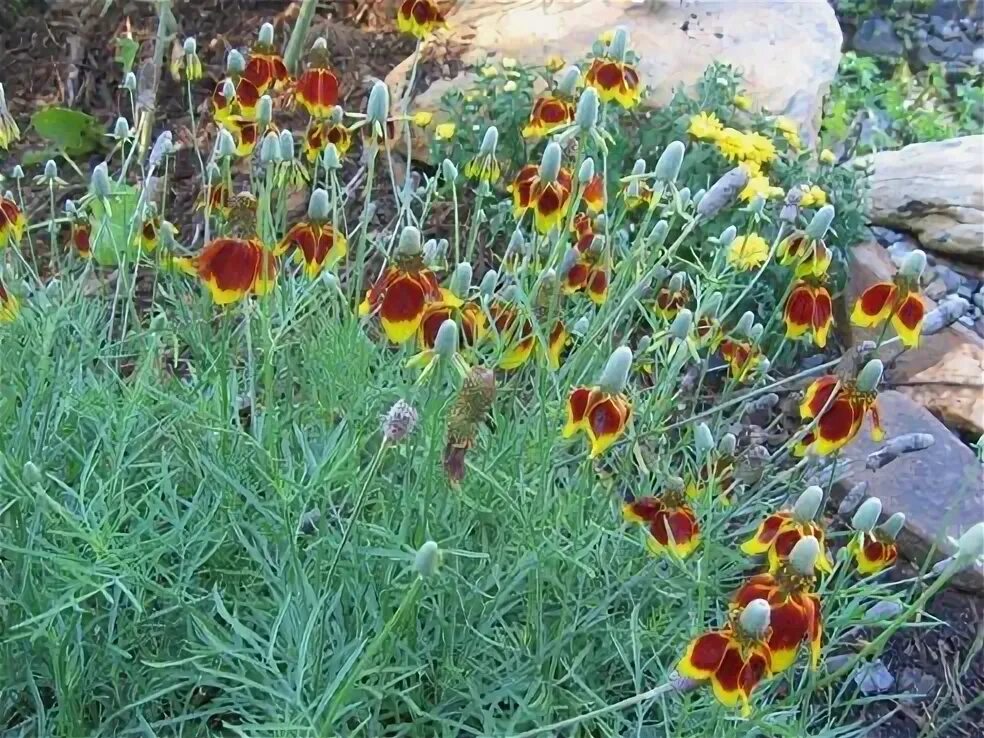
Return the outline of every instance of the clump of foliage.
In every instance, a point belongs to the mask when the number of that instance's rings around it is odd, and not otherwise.
[[[984,79],[978,74],[950,86],[941,65],[932,65],[924,71],[914,75],[904,61],[886,73],[885,63],[849,51],[842,57],[837,83],[832,88],[822,127],[822,137],[825,145],[832,147],[843,145],[850,153],[861,154],[917,143],[979,133],[984,119]]]
[[[327,42],[317,40],[298,74],[266,24],[249,52],[229,51],[223,81],[203,92],[197,44],[188,38],[171,66],[193,119],[200,98],[210,96],[214,134],[207,149],[186,140],[200,166],[201,227],[177,231],[167,185],[179,140],[165,128],[152,145],[135,132],[158,127],[134,106],[120,109],[110,154],[92,170],[86,196],[67,202],[55,159],[32,182],[18,165],[0,202],[0,343],[6,377],[0,391],[0,645],[2,724],[28,734],[531,736],[570,728],[582,735],[640,734],[862,736],[849,713],[861,699],[851,674],[921,613],[932,595],[980,553],[984,525],[970,529],[955,556],[913,580],[887,583],[878,574],[895,562],[902,519],[868,499],[847,527],[822,522],[839,455],[869,421],[875,434],[881,365],[864,346],[796,376],[775,371],[790,346],[827,343],[832,320],[829,272],[845,228],[830,201],[851,210],[830,156],[810,162],[793,123],[734,113],[679,106],[677,116],[628,117],[644,96],[627,35],[619,30],[558,92],[566,119],[555,126],[520,96],[513,116],[543,130],[535,142],[483,123],[473,137],[438,123],[434,133],[458,146],[434,173],[397,177],[391,154],[433,123],[377,82],[362,113],[342,112]],[[917,252],[894,282],[874,286],[855,306],[854,322],[881,329],[879,344],[916,341],[924,324]],[[400,8],[399,27],[424,39],[445,23],[430,0],[408,0]],[[17,111],[0,110],[4,146],[18,139]],[[792,418],[782,413],[779,396],[808,383]],[[288,102],[303,110],[305,131],[297,136],[286,127]],[[28,223],[26,201],[42,195],[48,209]],[[315,3],[305,1],[297,36],[304,37]],[[652,148],[641,152],[623,142],[637,131]],[[299,192],[307,212],[290,208]]]

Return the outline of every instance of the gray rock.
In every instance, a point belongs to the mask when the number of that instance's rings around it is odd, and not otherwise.
[[[868,55],[880,57],[899,58],[903,56],[905,50],[903,42],[896,33],[891,22],[879,16],[874,16],[865,20],[855,34],[853,40],[853,46],[855,50]]]
[[[860,665],[853,675],[854,681],[865,695],[879,694],[889,691],[894,686],[895,678],[880,659],[876,659],[870,662]]]
[[[938,301],[948,294],[948,289],[944,281],[938,277],[937,277],[926,286],[923,291],[926,296],[935,301]]]
[[[957,292],[960,288],[964,286],[965,281],[964,277],[952,269],[944,265],[938,264],[935,269],[937,276],[944,282],[947,293]]]
[[[984,291],[977,291],[973,296],[971,300],[974,305],[983,310],[984,310]]]
[[[900,691],[914,693],[922,696],[926,696],[935,688],[937,681],[935,677],[915,667],[905,667],[899,672],[898,685]]]
[[[870,230],[873,236],[883,245],[888,246],[904,239],[906,235],[892,229],[879,226],[871,226]]]
[[[974,319],[969,315],[963,315],[959,320],[959,322],[969,328],[974,328]]]
[[[961,281],[960,285],[956,289],[957,295],[964,298],[970,301],[973,295],[973,291],[970,286],[965,284]]]

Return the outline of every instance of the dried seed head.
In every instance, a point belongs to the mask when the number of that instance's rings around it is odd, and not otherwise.
[[[742,610],[738,622],[739,626],[744,633],[752,638],[759,639],[763,638],[769,629],[771,610],[767,601],[763,599],[754,599]]]
[[[702,422],[697,425],[695,429],[695,436],[694,441],[696,453],[698,461],[702,462],[707,459],[710,453],[715,447],[715,441],[712,433],[707,424]]]
[[[823,499],[823,490],[819,486],[813,485],[806,488],[797,500],[793,508],[793,516],[795,520],[804,523],[813,521],[816,517]]]
[[[309,201],[308,212],[308,217],[310,221],[325,222],[329,220],[331,209],[331,202],[329,194],[322,188],[316,188],[312,193]]]
[[[392,405],[383,418],[382,427],[382,434],[385,443],[390,444],[399,443],[413,432],[417,425],[419,418],[417,411],[405,401],[400,399]]]
[[[738,194],[747,184],[749,176],[746,168],[738,166],[727,172],[713,184],[697,206],[697,215],[705,219],[711,219],[734,201]]]
[[[882,377],[884,369],[883,363],[877,359],[872,359],[863,367],[858,376],[856,382],[857,389],[864,393],[870,393],[876,391]]]
[[[862,503],[854,514],[852,521],[852,527],[859,532],[870,532],[876,525],[882,509],[882,504],[879,498],[875,497],[870,497]]]
[[[820,240],[824,238],[835,216],[835,209],[830,205],[825,205],[816,212],[805,231],[807,237],[813,240]]]
[[[599,385],[604,392],[616,394],[624,391],[632,364],[633,354],[630,348],[623,346],[618,348],[611,354],[599,381]]]
[[[544,151],[539,169],[539,176],[541,181],[545,183],[552,183],[556,181],[561,168],[561,147],[555,142],[550,142],[546,147]]]
[[[686,149],[684,144],[679,141],[673,141],[664,149],[657,162],[655,169],[655,175],[657,179],[666,182],[671,183],[675,182],[681,168]]]
[[[232,49],[227,53],[226,62],[226,72],[230,75],[238,75],[244,72],[246,65],[245,57],[236,49]]]
[[[441,562],[441,550],[436,542],[429,540],[422,545],[418,550],[415,556],[415,568],[421,578],[426,578],[432,577],[437,571]]]
[[[898,511],[888,518],[882,525],[878,526],[879,531],[888,539],[894,541],[898,536],[904,526],[906,519],[905,515]]]
[[[794,546],[790,553],[789,560],[793,568],[800,574],[804,576],[811,576],[814,571],[817,559],[820,554],[819,542],[813,535],[802,537]]]

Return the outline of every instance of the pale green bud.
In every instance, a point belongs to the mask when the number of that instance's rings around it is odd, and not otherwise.
[[[601,254],[604,248],[605,241],[605,237],[600,235],[594,235],[588,249],[591,254],[596,256]]]
[[[622,392],[625,388],[632,364],[633,354],[630,348],[623,346],[616,349],[611,355],[606,365],[599,381],[599,385],[603,391],[614,394]]]
[[[638,176],[644,174],[646,169],[646,163],[644,159],[640,158],[634,162],[632,173],[633,176]]]
[[[258,34],[258,43],[265,46],[269,46],[273,44],[274,36],[274,26],[267,22],[261,25]]]
[[[882,378],[884,368],[882,362],[878,359],[872,359],[863,367],[858,376],[856,381],[856,385],[859,391],[866,393],[874,392],[877,388]]]
[[[813,521],[816,517],[823,499],[823,490],[819,486],[813,485],[806,488],[797,500],[793,508],[793,516],[796,521],[804,523]]]
[[[495,291],[498,279],[498,274],[496,270],[489,270],[483,277],[480,283],[480,291],[483,297],[490,298]]]
[[[546,145],[539,169],[539,176],[542,182],[547,183],[551,183],[555,182],[559,174],[561,167],[561,150],[559,144],[552,142]]]
[[[984,556],[984,523],[979,522],[966,531],[958,540],[958,551],[956,557],[957,562],[963,567],[974,564],[981,556]]]
[[[578,250],[574,247],[568,247],[563,256],[558,272],[561,276],[566,276],[577,263],[579,256]]]
[[[232,101],[236,96],[236,86],[229,78],[223,81],[222,91],[222,95],[226,101]]]
[[[458,327],[454,320],[448,319],[443,321],[438,330],[435,340],[434,349],[437,355],[443,359],[450,360],[458,350]]]
[[[341,164],[338,151],[335,145],[331,143],[328,143],[323,152],[321,157],[322,165],[329,171],[337,170],[341,168]]]
[[[685,482],[680,476],[670,475],[664,480],[664,487],[666,491],[675,492],[683,492],[686,486]]]
[[[454,182],[458,176],[458,170],[455,164],[449,159],[444,159],[442,166],[443,177],[450,182]]]
[[[761,339],[764,333],[764,326],[761,324],[754,324],[748,331],[747,335],[752,343],[758,343]]]
[[[344,111],[342,107],[336,104],[332,109],[329,115],[328,120],[331,126],[339,125],[343,122],[344,116]]]
[[[627,28],[623,26],[619,26],[615,31],[611,42],[608,49],[608,56],[619,60],[623,60],[629,45],[629,32]]]
[[[327,40],[323,37],[318,37],[312,45],[312,50],[322,51],[326,51],[328,47]]]
[[[382,81],[377,80],[372,87],[368,100],[366,114],[367,118],[370,123],[377,123],[385,127],[389,114],[390,104],[390,95],[387,85]]]
[[[764,210],[767,201],[760,195],[755,195],[747,207],[747,209],[754,214],[761,215]]]
[[[449,285],[450,291],[458,297],[464,299],[467,295],[471,287],[473,274],[473,270],[471,264],[467,262],[462,262],[458,264],[453,273]]]
[[[18,164],[13,167],[11,174],[11,177],[15,180],[19,180],[24,178],[25,174],[23,169],[21,165]]]
[[[789,556],[790,563],[795,571],[804,576],[809,576],[813,574],[820,551],[819,542],[814,536],[810,535],[802,538],[795,544]]]
[[[733,243],[737,236],[737,229],[733,226],[729,226],[718,236],[718,245],[725,248],[729,247]]]
[[[595,164],[593,159],[589,157],[584,160],[581,165],[578,174],[578,182],[582,185],[587,185],[593,178],[595,174]]]
[[[234,140],[230,132],[224,129],[220,129],[217,135],[216,146],[216,156],[219,158],[229,158],[235,155],[237,148]]]
[[[692,200],[695,206],[700,203],[707,191],[704,187],[696,191],[693,196]]]
[[[93,170],[90,183],[92,194],[97,198],[101,200],[108,198],[111,193],[111,185],[106,162],[100,162]]]
[[[271,131],[265,135],[261,143],[260,150],[260,161],[264,164],[269,164],[282,161],[279,136],[275,133]]]
[[[675,182],[678,176],[683,160],[685,153],[685,145],[679,141],[673,141],[664,149],[657,162],[655,169],[655,176],[659,180],[671,183]]]
[[[397,249],[397,253],[407,255],[421,254],[422,252],[420,231],[415,226],[406,226],[401,233]]]
[[[926,266],[927,260],[926,255],[922,250],[916,249],[906,256],[901,266],[900,271],[902,275],[910,279],[917,280],[921,277]]]
[[[113,136],[116,140],[121,141],[127,139],[130,134],[130,127],[128,121],[122,116],[117,118],[114,127]]]
[[[272,121],[272,99],[270,95],[264,93],[260,98],[257,104],[256,111],[257,124],[261,130],[265,130]]]
[[[572,97],[576,88],[580,75],[580,70],[575,66],[569,66],[564,71],[558,83],[557,89],[559,93],[567,97]]]
[[[497,127],[493,125],[488,128],[485,132],[479,153],[483,155],[494,155],[497,147],[499,134]]]
[[[814,240],[819,240],[824,238],[835,216],[835,210],[833,206],[829,205],[825,205],[816,212],[805,231],[807,237]]]
[[[422,545],[418,550],[415,556],[415,568],[421,578],[426,578],[432,577],[437,571],[441,562],[441,552],[436,542],[429,540]]]
[[[687,277],[687,273],[680,271],[674,273],[670,279],[668,285],[668,289],[672,292],[678,292],[682,290],[685,284]]]
[[[654,226],[648,238],[649,245],[655,247],[662,246],[668,236],[669,228],[669,223],[665,220],[659,220]]]
[[[227,53],[226,62],[226,72],[231,75],[242,74],[246,66],[246,61],[242,54],[237,49],[232,49]]]
[[[135,93],[137,89],[137,80],[136,76],[132,71],[125,74],[122,84],[122,87],[131,93]]]
[[[905,523],[906,519],[905,514],[898,512],[892,515],[882,524],[878,528],[887,538],[893,541],[897,538]]]
[[[685,308],[680,310],[675,317],[669,329],[670,334],[675,338],[682,341],[688,337],[692,326],[694,317],[692,312]]]
[[[763,599],[754,599],[742,611],[739,617],[739,626],[744,633],[752,638],[759,639],[764,637],[770,627],[771,610],[767,601]]]
[[[183,53],[187,56],[194,56],[197,52],[197,40],[193,37],[189,37],[184,40],[183,45]]]
[[[575,335],[582,336],[586,335],[590,327],[590,321],[586,316],[582,316],[574,324],[572,331]]]
[[[854,514],[852,521],[852,527],[859,532],[870,532],[876,525],[882,509],[882,504],[879,498],[875,497],[870,497],[861,504]]]
[[[733,332],[739,336],[748,337],[755,322],[755,315],[750,311],[746,311],[737,322]]]
[[[57,165],[54,160],[50,159],[45,162],[43,177],[47,180],[54,181],[58,176],[58,170]]]
[[[29,461],[24,464],[22,474],[22,478],[25,484],[29,487],[33,487],[42,484],[43,480],[43,476],[39,468],[32,462]]]
[[[715,443],[713,435],[706,423],[699,423],[695,429],[695,436],[694,441],[697,458],[701,461],[705,460],[710,453],[715,447]]]
[[[295,157],[295,148],[294,139],[291,131],[285,129],[279,133],[279,144],[281,156],[285,162],[289,162],[293,161]]]
[[[324,222],[328,220],[331,212],[331,200],[327,191],[322,188],[316,188],[312,193],[309,201],[308,212],[308,218],[312,221]]]
[[[717,449],[719,454],[726,457],[733,457],[737,446],[737,440],[735,435],[731,433],[725,433],[719,441]]]
[[[686,210],[686,209],[690,203],[691,197],[691,192],[688,187],[684,187],[677,192],[676,196],[677,206],[679,210]]]
[[[644,335],[638,342],[636,350],[636,354],[642,354],[646,352],[650,347],[652,343],[652,337],[649,335]]]
[[[704,300],[698,309],[698,318],[706,317],[715,318],[719,312],[722,302],[722,295],[717,292],[713,292]]]
[[[218,184],[222,178],[221,170],[215,162],[209,162],[206,168],[206,179],[209,184],[214,185]]]

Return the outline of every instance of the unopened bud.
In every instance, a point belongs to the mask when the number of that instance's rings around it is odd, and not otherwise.
[[[737,439],[735,435],[731,433],[727,433],[723,435],[718,443],[717,449],[719,454],[725,457],[733,457],[737,446]]]
[[[727,206],[732,203],[739,193],[747,184],[749,176],[747,170],[743,167],[739,166],[728,171],[714,183],[699,203],[696,210],[698,216],[707,219],[711,219]]]
[[[687,209],[691,199],[691,191],[687,186],[677,191],[676,198],[677,208],[682,211]]]
[[[58,176],[58,170],[57,165],[54,160],[50,159],[45,162],[43,178],[52,183]]]
[[[174,150],[173,145],[173,137],[171,131],[163,131],[156,139],[151,151],[148,162],[151,167],[155,167],[159,166],[166,156],[170,154]]]
[[[601,254],[604,248],[605,241],[605,237],[601,235],[594,235],[590,244],[588,250],[592,255],[597,256]]]
[[[805,230],[806,235],[809,239],[816,240],[820,240],[824,238],[835,216],[835,209],[830,205],[825,205],[815,213],[810,223]]]
[[[878,528],[884,535],[887,539],[895,541],[905,524],[906,518],[903,513],[897,512],[892,515],[882,524]]]
[[[575,323],[572,330],[573,334],[580,336],[585,336],[590,328],[590,320],[585,316],[581,316]]]
[[[130,127],[128,121],[122,116],[117,118],[114,127],[113,137],[117,140],[120,141],[127,139],[130,134]]]
[[[227,53],[226,62],[226,70],[227,74],[234,75],[242,74],[244,72],[246,65],[245,57],[236,49],[232,49]]]
[[[636,354],[640,355],[646,352],[650,347],[652,343],[652,337],[647,334],[642,337],[639,341],[636,348]]]
[[[43,476],[39,468],[32,462],[29,461],[23,465],[22,478],[24,483],[29,487],[37,486],[43,482]]]
[[[458,178],[458,170],[455,164],[449,159],[444,159],[442,166],[443,175],[446,180],[453,183]]]
[[[793,547],[790,553],[789,558],[790,563],[795,571],[804,576],[809,576],[813,574],[820,551],[819,542],[814,536],[810,535],[801,538]]]
[[[680,292],[683,288],[687,278],[687,273],[680,271],[673,274],[668,283],[668,288],[672,293]]]
[[[282,161],[279,136],[275,133],[271,131],[265,135],[261,143],[260,152],[260,161],[264,164],[270,164]]]
[[[922,250],[916,249],[906,256],[900,268],[900,272],[903,276],[913,280],[918,280],[925,269],[927,261],[926,255]]]
[[[715,318],[719,311],[723,300],[721,293],[717,292],[713,292],[704,300],[698,309],[698,318],[708,317],[709,318]]]
[[[406,226],[401,233],[397,249],[397,253],[405,255],[414,255],[422,253],[421,242],[421,233],[415,226]]]
[[[184,40],[183,45],[183,53],[187,56],[191,56],[197,54],[197,40],[193,37],[189,37]]]
[[[579,184],[586,185],[594,178],[595,172],[595,164],[593,159],[589,157],[584,160],[579,168],[578,179]]]
[[[321,161],[326,170],[331,171],[337,170],[341,168],[341,164],[338,151],[335,145],[329,142],[322,153]]]
[[[621,393],[625,388],[632,364],[633,354],[630,348],[623,346],[616,349],[609,358],[599,381],[599,385],[602,391],[612,394]]]
[[[684,144],[679,141],[673,141],[664,149],[657,162],[654,172],[657,179],[666,182],[671,183],[675,182],[681,168],[686,149]]]
[[[693,196],[692,200],[695,205],[699,204],[705,195],[707,191],[704,187],[696,191]]]
[[[295,148],[294,139],[291,131],[285,129],[279,133],[279,146],[282,159],[286,162],[292,162],[295,157]]]
[[[761,215],[764,211],[766,201],[761,195],[755,195],[749,203],[747,207],[748,211],[756,215]]]
[[[688,337],[693,323],[693,313],[688,309],[684,308],[679,310],[672,323],[669,330],[670,334],[678,340],[683,341]]]
[[[984,523],[979,522],[966,531],[958,540],[958,551],[956,557],[956,561],[962,568],[973,564],[984,555]]]
[[[328,47],[327,40],[323,37],[318,37],[312,45],[312,51],[326,51]]]
[[[733,243],[737,236],[737,230],[735,226],[729,226],[718,236],[718,245],[724,248],[728,247]]]
[[[870,393],[876,391],[882,377],[884,368],[882,362],[878,359],[872,359],[864,366],[858,375],[856,382],[857,389],[864,393]]]
[[[489,270],[484,275],[480,283],[480,292],[482,296],[488,298],[492,296],[495,291],[498,279],[498,272],[495,270]]]
[[[859,532],[870,532],[876,525],[882,509],[882,504],[879,498],[875,497],[870,497],[862,503],[856,511],[852,519],[852,527]]]
[[[754,599],[742,611],[739,617],[739,626],[745,634],[755,639],[762,639],[769,630],[771,610],[767,601],[763,599]]]
[[[90,183],[92,194],[98,199],[102,200],[108,198],[111,193],[111,185],[106,162],[102,162],[93,169]]]
[[[702,422],[696,426],[694,442],[698,460],[704,461],[710,453],[715,447],[715,443],[713,435],[707,424]]]
[[[451,292],[456,296],[463,299],[466,297],[471,287],[473,272],[471,264],[467,262],[462,262],[457,265],[452,275],[449,286]]]
[[[415,568],[421,578],[426,578],[432,577],[437,571],[440,565],[441,559],[441,552],[436,542],[429,540],[422,545],[418,550],[415,556]]]
[[[608,56],[620,60],[624,59],[629,43],[629,32],[627,28],[623,26],[619,26],[615,31],[611,42],[608,49]]]
[[[23,169],[21,165],[18,164],[13,167],[11,174],[11,177],[15,180],[20,180],[24,178],[25,174]]]
[[[747,331],[747,336],[752,343],[758,343],[761,339],[764,333],[764,326],[761,324],[755,324]]]
[[[265,94],[259,98],[256,109],[256,119],[260,130],[265,130],[270,124],[272,120],[272,99],[270,95]]]
[[[367,118],[370,123],[377,123],[385,127],[389,114],[390,102],[390,97],[388,87],[383,81],[377,80],[372,87],[368,100],[366,114]]]
[[[903,610],[903,606],[898,602],[890,600],[883,600],[868,608],[865,612],[865,619],[871,621],[878,621],[891,620],[898,616]]]
[[[546,147],[544,151],[539,169],[539,176],[542,183],[552,183],[556,181],[561,168],[561,150],[559,145],[555,142],[551,142]]]
[[[309,201],[308,212],[308,217],[310,221],[325,222],[329,219],[331,208],[331,202],[330,197],[326,190],[317,187],[312,193]]]
[[[135,93],[137,89],[137,80],[136,76],[132,71],[125,74],[122,84],[122,87],[131,93]]]
[[[823,499],[823,490],[819,486],[813,485],[806,488],[797,500],[793,508],[793,516],[796,521],[803,523],[811,522],[815,519]]]
[[[230,102],[236,98],[236,87],[231,79],[225,79],[221,91],[223,98],[228,102]]]
[[[580,70],[575,66],[570,66],[565,69],[558,83],[557,89],[560,94],[572,98],[580,76]]]
[[[438,330],[435,340],[434,349],[439,357],[446,360],[450,360],[458,350],[458,327],[455,321],[451,319],[444,320]]]
[[[258,43],[265,46],[269,46],[273,44],[274,36],[274,26],[268,22],[264,22],[261,26],[258,33]]]
[[[497,127],[493,125],[488,128],[485,132],[479,153],[483,155],[494,155],[497,147],[499,134]]]
[[[647,240],[648,240],[650,246],[657,247],[662,246],[666,239],[669,232],[669,223],[665,220],[659,220],[654,226]]]
[[[206,180],[209,185],[217,185],[220,181],[222,177],[221,170],[215,162],[209,162],[206,168]]]
[[[746,311],[740,318],[735,326],[734,331],[735,334],[742,337],[749,337],[752,327],[754,326],[755,316],[751,311]]]

